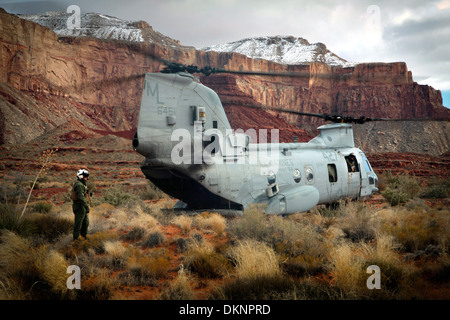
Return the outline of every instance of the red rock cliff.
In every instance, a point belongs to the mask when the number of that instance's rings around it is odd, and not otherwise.
[[[235,70],[272,72],[276,73],[295,72],[303,76],[266,76],[223,74],[200,77],[201,82],[217,91],[235,128],[268,128],[275,127],[286,130],[281,135],[282,141],[298,136],[300,141],[309,139],[309,135],[295,126],[300,123],[315,123],[319,120],[294,115],[254,109],[242,105],[263,105],[315,113],[342,113],[356,116],[363,115],[371,117],[404,118],[426,117],[433,118],[450,118],[450,111],[443,107],[440,92],[430,87],[414,83],[405,63],[382,63],[360,64],[350,68],[331,67],[322,63],[313,63],[309,65],[287,66],[264,60],[251,59],[240,54],[230,53],[202,52],[190,47],[175,46],[167,47],[159,43],[134,43],[88,38],[60,38],[47,28],[2,11],[0,15],[0,127],[0,144],[10,144],[26,142],[71,119],[76,119],[86,125],[99,130],[132,132],[136,125],[142,90],[142,77],[134,77],[147,72],[154,72],[162,68],[161,62],[154,56],[177,62]]]

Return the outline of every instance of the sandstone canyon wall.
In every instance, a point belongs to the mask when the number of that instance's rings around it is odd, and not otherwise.
[[[143,73],[159,71],[163,66],[159,58],[182,63],[233,70],[271,72],[279,75],[218,74],[207,76],[199,76],[202,83],[210,87],[218,93],[234,128],[279,128],[281,141],[292,141],[293,137],[299,137],[299,141],[306,141],[312,136],[297,126],[321,124],[319,120],[287,113],[270,111],[266,106],[315,113],[339,113],[349,115],[388,118],[417,118],[450,119],[450,111],[443,106],[440,92],[430,87],[415,83],[405,63],[366,63],[346,68],[317,63],[306,65],[285,65],[265,60],[252,59],[238,53],[221,53],[200,51],[171,42],[170,46],[159,43],[138,43],[81,37],[59,37],[51,30],[38,24],[0,10],[0,144],[10,145],[27,142],[54,128],[74,119],[87,127],[106,132],[121,132],[131,137],[136,126],[141,96]],[[448,121],[439,123],[439,128],[430,131],[443,130],[447,136],[441,141],[437,153],[448,151]],[[302,76],[284,76],[293,72]],[[147,33],[153,31],[144,24]]]

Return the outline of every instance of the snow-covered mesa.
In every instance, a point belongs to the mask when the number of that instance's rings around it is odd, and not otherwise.
[[[306,39],[289,36],[274,36],[272,37],[261,37],[249,38],[225,44],[221,44],[200,48],[203,51],[230,52],[234,52],[242,54],[254,59],[263,59],[273,61],[278,63],[292,65],[305,64],[313,62],[322,62],[334,66],[341,66],[345,67],[354,66],[355,64],[347,61],[339,57],[327,49],[325,45],[321,43],[310,44]]]
[[[32,21],[49,28],[55,32],[59,36],[85,36],[103,39],[111,39],[138,42],[144,42],[145,40],[142,34],[142,30],[132,21],[124,20],[110,16],[93,13],[88,13],[80,15],[80,28],[68,28],[67,23],[68,19],[72,19],[72,13],[56,12],[48,12],[44,14],[28,15],[21,15],[19,17]]]
[[[49,28],[59,36],[92,37],[102,39],[120,40],[134,42],[154,42],[173,47],[179,47],[180,43],[155,31],[145,21],[129,21],[106,15],[94,13],[80,14],[80,27],[68,27],[73,18],[72,13],[60,12],[48,12],[43,14],[19,15],[20,17],[34,22]],[[203,51],[234,52],[242,54],[254,59],[263,59],[289,65],[307,64],[313,62],[322,62],[332,66],[351,67],[356,63],[350,63],[328,50],[324,44],[320,43],[311,44],[303,38],[290,36],[273,36],[269,37],[261,37],[249,38],[225,44],[218,44],[198,49]]]

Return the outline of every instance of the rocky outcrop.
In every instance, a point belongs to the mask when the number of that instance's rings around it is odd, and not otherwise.
[[[143,84],[142,75],[146,72],[153,72],[163,69],[161,58],[182,63],[241,71],[258,71],[273,74],[267,75],[233,74],[225,73],[206,76],[199,75],[201,82],[217,91],[234,128],[279,128],[282,141],[292,141],[293,137],[298,137],[300,141],[308,140],[312,136],[297,127],[302,124],[319,124],[320,120],[287,113],[270,111],[270,107],[275,107],[314,113],[338,113],[360,116],[391,118],[450,118],[450,111],[443,106],[440,91],[413,82],[412,75],[405,63],[363,63],[351,67],[333,66],[318,62],[302,65],[285,65],[266,60],[249,58],[243,54],[198,51],[193,48],[179,45],[173,40],[168,46],[162,42],[134,42],[114,40],[104,40],[88,37],[61,37],[46,27],[2,11],[0,15],[0,130],[0,144],[24,143],[70,120],[74,119],[99,132],[131,132],[136,126]],[[138,25],[148,32],[153,32],[147,25]]]

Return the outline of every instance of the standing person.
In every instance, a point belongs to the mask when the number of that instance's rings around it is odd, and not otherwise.
[[[80,169],[77,173],[77,181],[74,183],[72,193],[71,199],[73,200],[72,208],[75,216],[75,220],[73,232],[73,240],[77,240],[80,236],[86,239],[89,223],[89,218],[88,214],[90,210],[88,189],[86,184],[89,176],[88,170],[84,169]]]

